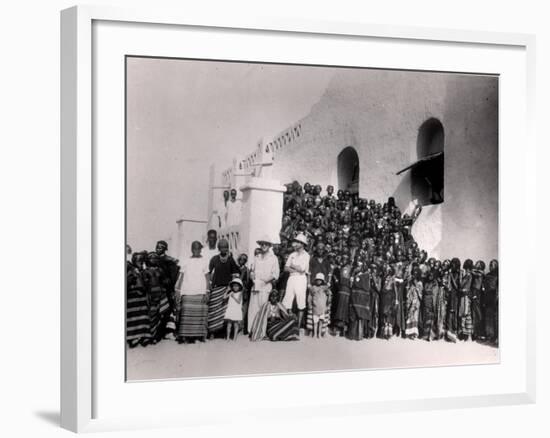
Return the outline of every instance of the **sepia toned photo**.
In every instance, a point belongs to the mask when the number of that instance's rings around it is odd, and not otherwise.
[[[127,56],[126,61],[126,315],[126,375],[128,381],[334,371],[489,364],[499,363],[498,256],[499,224],[499,76],[476,73],[433,72],[347,67]]]

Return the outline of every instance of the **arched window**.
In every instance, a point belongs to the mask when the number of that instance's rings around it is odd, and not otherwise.
[[[416,152],[417,154],[417,161],[398,172],[399,174],[407,170],[411,170],[411,194],[413,199],[417,199],[420,205],[438,204],[444,202],[444,131],[443,126],[439,120],[435,118],[430,118],[421,125],[418,132]]]
[[[359,157],[354,147],[347,147],[342,150],[337,159],[338,179],[338,188],[344,190],[348,190],[353,193],[358,193],[359,183]]]

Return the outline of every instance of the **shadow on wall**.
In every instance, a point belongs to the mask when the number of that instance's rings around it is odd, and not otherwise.
[[[405,211],[411,200],[411,184],[410,173],[405,173],[402,177],[400,182],[396,188],[391,196],[395,199],[396,205],[398,206],[402,213]]]
[[[426,250],[430,257],[440,257],[442,249],[443,218],[442,212],[443,204],[437,205],[428,205],[424,206],[422,212],[413,226],[411,233],[421,249]],[[399,207],[402,213],[404,213],[412,200],[411,193],[413,182],[411,172],[406,172],[398,185],[392,195],[396,201],[397,206]]]
[[[338,155],[337,161],[338,189],[344,190],[348,190],[353,193],[357,193],[359,186],[359,174],[360,170],[359,165],[359,157],[355,147],[349,146],[343,149]]]

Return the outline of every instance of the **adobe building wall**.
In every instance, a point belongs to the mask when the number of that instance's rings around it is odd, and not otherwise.
[[[357,150],[360,165],[359,196],[383,202],[390,196],[394,196],[399,207],[404,210],[412,199],[410,171],[395,175],[398,171],[417,160],[417,145],[418,131],[423,122],[434,117],[442,123],[444,131],[444,188],[445,199],[443,204],[427,206],[413,229],[414,236],[431,255],[442,258],[453,257],[489,260],[498,256],[498,79],[491,76],[447,74],[378,70],[364,70],[342,69],[337,72],[321,99],[312,109],[308,116],[299,121],[300,135],[274,151],[273,177],[284,183],[295,180],[317,184],[338,186],[337,157],[344,148],[351,146]]]

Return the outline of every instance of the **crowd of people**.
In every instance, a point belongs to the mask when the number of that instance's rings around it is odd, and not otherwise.
[[[231,254],[227,240],[219,239],[215,230],[209,230],[205,248],[199,240],[192,243],[190,257],[180,262],[168,256],[166,242],[158,241],[155,252],[135,252],[127,262],[127,340],[130,347],[155,343],[168,337],[181,343],[202,342],[215,338],[236,339],[241,332],[252,341],[270,340],[275,341],[297,340],[306,335],[315,337],[340,336],[353,340],[401,337],[413,340],[479,341],[498,345],[498,260],[491,260],[487,269],[484,261],[467,259],[462,263],[458,258],[437,260],[418,247],[410,229],[423,209],[415,204],[403,215],[391,196],[383,205],[340,189],[335,195],[333,186],[327,186],[324,196],[320,185],[300,184],[296,181],[287,185],[283,208],[282,228],[279,237],[263,236],[258,241],[253,260],[249,261],[246,254]]]

